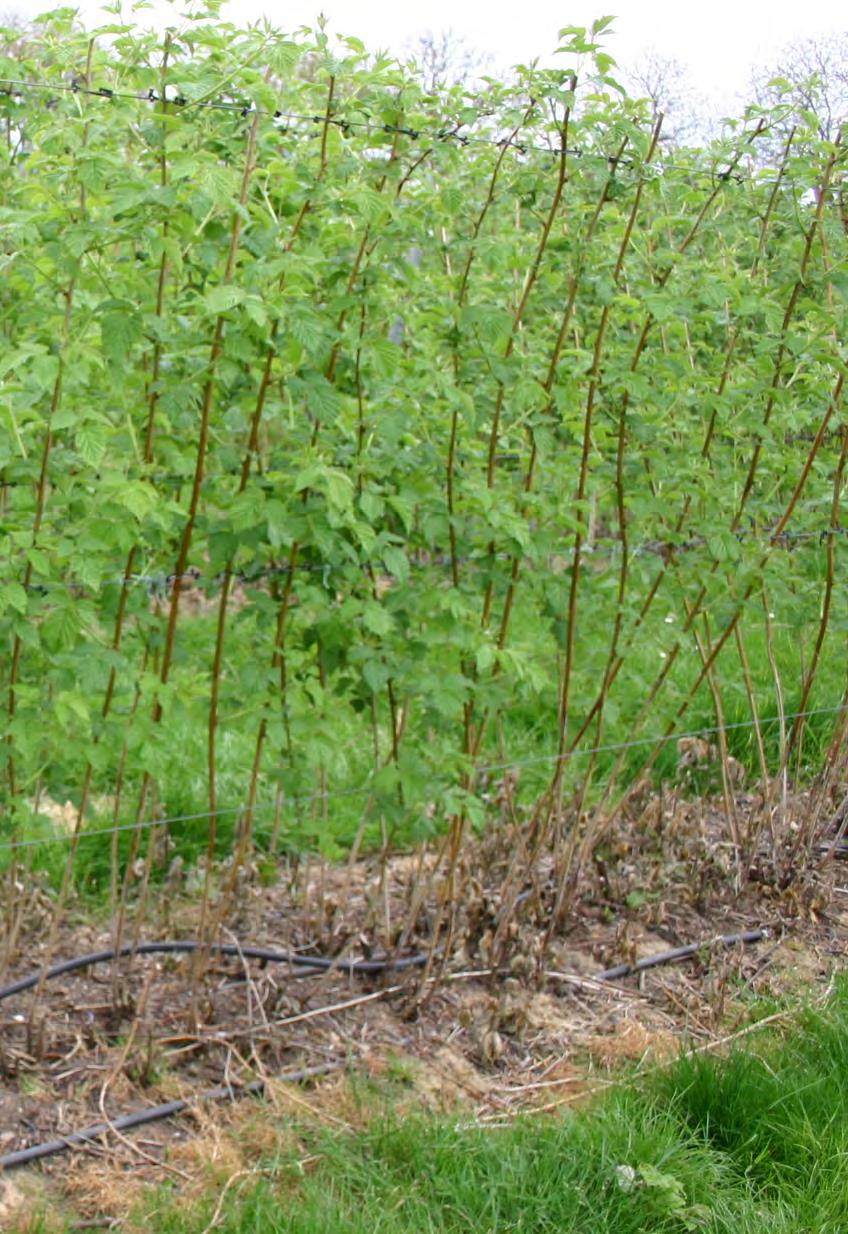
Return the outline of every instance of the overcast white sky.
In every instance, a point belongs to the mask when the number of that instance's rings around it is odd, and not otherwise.
[[[778,48],[794,39],[848,30],[848,4],[843,0],[712,0],[698,4],[675,0],[565,0],[427,0],[418,6],[398,0],[237,0],[226,7],[225,17],[238,23],[265,16],[285,31],[313,24],[317,13],[324,12],[334,29],[359,36],[368,47],[404,51],[420,32],[453,29],[471,45],[492,56],[495,65],[507,66],[534,58],[547,59],[555,47],[558,29],[567,24],[588,24],[599,15],[617,13],[612,34],[605,38],[607,48],[621,64],[633,63],[648,46],[687,64],[696,89],[719,103],[745,91],[754,64],[769,64]],[[1,7],[31,15],[52,6],[47,0],[9,0]],[[83,0],[80,10],[88,25],[97,18],[98,0]],[[146,25],[151,19],[142,11],[139,15]]]

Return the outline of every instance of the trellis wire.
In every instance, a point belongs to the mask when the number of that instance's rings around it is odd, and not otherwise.
[[[177,108],[180,115],[190,115],[191,111],[217,111],[246,118],[261,115],[277,123],[281,121],[303,123],[317,127],[334,126],[344,134],[360,131],[367,135],[406,136],[413,141],[450,142],[461,149],[477,146],[515,149],[518,154],[539,153],[551,158],[565,154],[577,159],[596,159],[615,168],[634,169],[650,180],[679,170],[690,176],[708,176],[712,180],[743,183],[746,177],[738,171],[722,171],[715,167],[695,167],[681,162],[657,161],[648,168],[642,168],[631,159],[581,146],[561,147],[521,141],[514,137],[492,137],[460,132],[472,122],[449,123],[430,128],[352,119],[336,114],[301,113],[260,107],[252,100],[232,100],[224,98],[192,100],[178,92],[170,97],[152,88],[135,92],[117,90],[107,86],[87,87],[80,78],[58,83],[0,77],[0,95],[17,100],[28,91],[83,96],[104,102],[117,100],[166,105]],[[795,180],[783,172],[776,182],[794,188]],[[758,182],[765,187],[775,182],[761,176]],[[487,120],[492,113],[481,111],[477,118]],[[848,159],[847,151],[835,161],[842,163]],[[288,135],[292,130],[281,130]]]
[[[632,749],[666,745],[671,742],[702,738],[729,732],[819,716],[836,715],[848,711],[848,704],[843,704],[701,728],[680,733],[665,734],[580,748],[560,754],[540,755],[521,760],[483,765],[475,769],[478,775],[515,771],[533,766],[554,764],[605,753],[614,753]],[[75,838],[74,833],[0,842],[0,851],[17,850],[123,833],[139,832],[159,827],[166,828],[174,824],[201,821],[214,817],[237,815],[249,811],[254,815],[279,808],[276,802],[220,808],[213,812],[207,811],[157,818],[89,830],[83,828]],[[288,798],[282,802],[282,809],[366,795],[374,792],[374,784],[366,782],[358,786]]]
[[[175,584],[178,576],[162,572],[119,575],[101,580],[97,585],[74,580],[31,582],[25,588],[33,594],[45,594],[52,590],[68,591],[79,596],[105,591],[109,587],[144,586],[153,597],[166,594]],[[380,561],[359,562],[348,560],[335,562],[298,562],[293,565],[287,563],[231,572],[230,583],[246,586],[267,579],[295,573],[321,573],[327,581],[331,575],[353,568],[366,572],[385,570]],[[797,544],[823,544],[830,538],[848,535],[848,527],[828,525],[822,528],[772,534],[766,529],[759,531],[743,529],[732,534],[737,542],[767,543],[790,550]],[[690,553],[709,546],[705,539],[690,535],[677,543],[656,537],[629,545],[632,555],[669,556],[680,553]],[[225,573],[207,576],[198,570],[191,570],[179,576],[180,587],[200,587],[207,596],[217,594],[224,585]],[[458,564],[483,566],[496,561],[514,561],[514,555],[503,551],[466,555],[457,558]],[[439,553],[426,560],[413,554],[407,555],[408,567],[421,570],[451,567],[451,557]],[[582,547],[582,555],[614,557],[620,543],[614,539]],[[551,547],[544,556],[557,557],[573,551],[573,544],[567,541],[561,548]],[[19,581],[14,575],[0,576],[0,584]],[[521,559],[523,564],[533,565],[538,559],[527,557]]]

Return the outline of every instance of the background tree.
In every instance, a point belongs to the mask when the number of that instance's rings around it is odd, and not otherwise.
[[[630,95],[650,100],[652,121],[662,112],[664,119],[661,140],[667,145],[679,146],[692,144],[708,137],[714,127],[714,118],[710,115],[707,101],[695,89],[685,65],[674,58],[666,56],[655,49],[651,49],[630,66],[619,65],[619,78]]]
[[[848,31],[827,36],[804,39],[787,45],[772,66],[754,74],[753,87],[756,101],[769,115],[769,130],[760,152],[775,161],[781,159],[790,137],[796,157],[814,158],[816,144],[834,142],[842,134],[843,143],[848,140]],[[829,196],[845,229],[848,233],[848,194],[843,173],[834,177]],[[810,199],[817,196],[818,189],[810,189]]]
[[[435,32],[431,30],[424,31],[408,45],[408,50],[424,87],[430,93],[456,85],[475,85],[492,67],[492,57],[469,44],[467,40],[452,29]]]
[[[0,74],[5,74],[7,79],[18,80],[26,75],[26,63],[34,44],[37,33],[34,23],[21,14],[10,11],[0,12]],[[26,152],[25,109],[14,105],[14,96],[9,96],[10,102],[5,110],[0,131],[0,143],[4,144],[10,161]]]
[[[776,119],[775,127],[785,139],[790,129],[800,123],[813,127],[817,136],[824,141],[834,140],[839,130],[848,120],[848,31],[821,37],[804,39],[790,44],[780,53],[774,64],[753,74],[754,93],[758,104],[770,108],[784,107],[785,116]]]

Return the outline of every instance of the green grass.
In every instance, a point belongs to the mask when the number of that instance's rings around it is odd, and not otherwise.
[[[676,1234],[687,1231],[727,1234],[834,1234],[848,1227],[848,981],[841,981],[825,1010],[804,1013],[786,1036],[759,1039],[722,1060],[707,1056],[684,1057],[667,1070],[622,1086],[585,1110],[557,1117],[528,1117],[508,1126],[484,1128],[423,1116],[378,1118],[358,1135],[303,1131],[300,1148],[318,1159],[304,1177],[292,1155],[269,1163],[262,1183],[230,1188],[217,1229],[222,1234],[452,1234],[469,1231],[492,1234]],[[217,1184],[203,1203],[189,1208],[160,1192],[155,1198],[155,1220],[141,1216],[139,1223],[162,1234],[201,1234],[221,1192]]]

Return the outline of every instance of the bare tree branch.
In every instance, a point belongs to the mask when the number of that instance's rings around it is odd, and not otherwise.
[[[840,128],[848,122],[848,32],[797,41],[787,46],[772,65],[753,74],[754,95],[759,104],[771,108],[782,104],[786,110],[785,119],[774,128],[777,141],[783,140],[791,128],[800,124],[805,127],[813,126],[818,137],[826,141],[834,141]]]
[[[662,139],[666,144],[677,146],[692,144],[706,138],[715,126],[705,100],[694,88],[685,64],[652,48],[630,66],[619,65],[619,73],[623,84],[631,96],[646,99],[651,104],[651,118],[654,122],[661,112],[664,117]]]
[[[470,45],[464,37],[449,29],[436,32],[429,30],[422,32],[408,46],[408,50],[419,72],[425,89],[430,93],[442,88],[458,85],[475,86],[492,67],[492,58],[490,54],[479,50]]]

